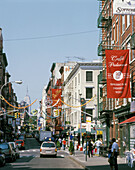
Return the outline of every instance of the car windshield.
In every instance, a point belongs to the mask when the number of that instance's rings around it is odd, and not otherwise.
[[[17,144],[19,144],[23,143],[23,141],[16,141]]]
[[[4,143],[6,144],[2,143],[4,144],[0,144],[0,148],[3,149],[8,149],[9,148],[8,144]]]
[[[42,147],[55,147],[55,144],[53,143],[43,143]]]

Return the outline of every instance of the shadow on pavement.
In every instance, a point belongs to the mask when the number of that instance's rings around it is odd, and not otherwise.
[[[26,167],[22,168],[18,167],[14,167],[14,170],[82,170],[82,169],[68,168],[37,168],[39,169],[35,168]]]
[[[86,169],[89,170],[109,170],[110,168],[110,166],[108,165],[102,165],[98,166],[87,166]],[[129,165],[123,164],[119,164],[118,166],[118,170],[131,170],[131,167],[127,166]]]

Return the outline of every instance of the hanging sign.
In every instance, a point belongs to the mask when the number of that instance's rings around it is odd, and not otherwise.
[[[107,76],[107,98],[131,98],[130,84],[130,80],[129,63],[129,50],[105,50],[106,58]]]
[[[58,100],[59,99],[61,99],[62,91],[61,89],[52,89],[52,104],[53,106],[54,104],[55,106],[57,109],[58,106],[62,106],[61,102],[59,101],[57,105],[56,105],[55,105],[56,103]]]
[[[135,15],[135,0],[114,0],[113,5],[113,14],[117,14],[120,15],[118,14],[123,15]]]

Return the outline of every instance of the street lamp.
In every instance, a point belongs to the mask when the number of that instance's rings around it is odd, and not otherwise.
[[[6,82],[5,85],[4,83],[0,89],[0,97],[2,94],[3,87],[10,83],[22,84],[22,80],[18,80],[20,81],[16,81]],[[1,106],[1,100],[0,102],[0,108]]]
[[[0,90],[0,94],[1,96],[2,92],[3,87],[10,83],[22,84],[22,80],[18,80],[20,81],[15,81],[7,82],[3,85],[2,86]]]

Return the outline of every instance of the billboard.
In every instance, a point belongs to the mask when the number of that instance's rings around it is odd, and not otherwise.
[[[131,98],[130,81],[129,63],[129,50],[105,50],[106,58],[107,77],[107,98]]]
[[[114,0],[113,5],[113,14],[124,15],[135,15],[135,0]]]

